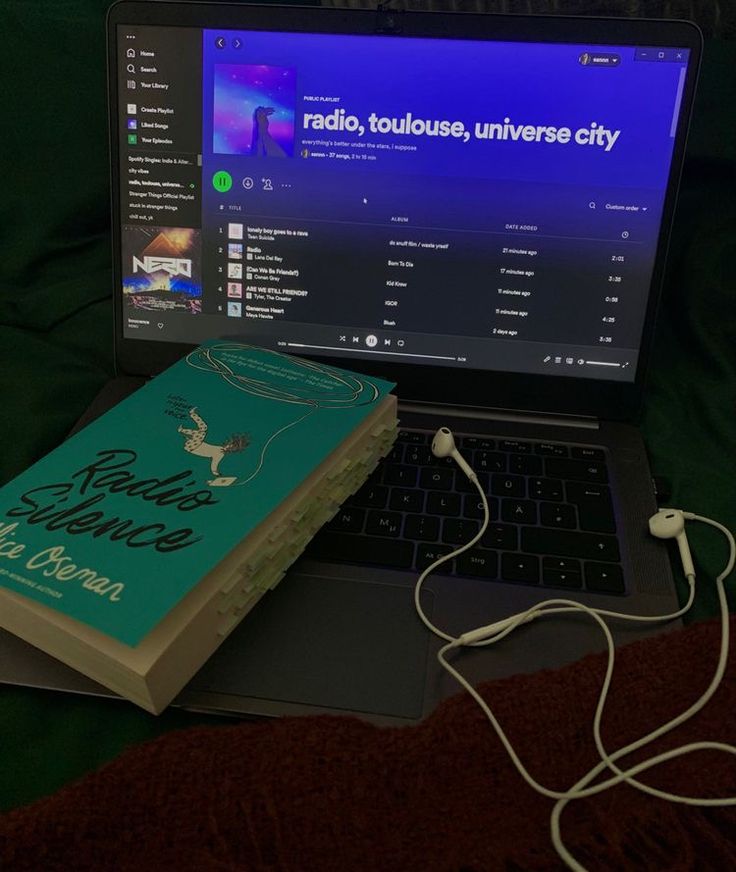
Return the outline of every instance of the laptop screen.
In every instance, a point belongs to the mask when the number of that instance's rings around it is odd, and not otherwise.
[[[549,374],[622,382],[635,380],[690,52],[682,47],[496,41],[119,24],[116,29],[121,321],[123,338],[190,345],[214,336],[237,336],[253,343],[301,354],[528,374]]]

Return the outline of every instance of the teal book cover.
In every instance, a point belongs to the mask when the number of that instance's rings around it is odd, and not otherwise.
[[[135,646],[192,588],[321,464],[379,404],[395,385],[330,366],[231,341],[215,340],[203,345],[27,470],[0,490],[0,585],[75,618],[130,646]]]

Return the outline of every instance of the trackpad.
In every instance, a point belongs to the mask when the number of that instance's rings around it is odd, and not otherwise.
[[[191,690],[223,693],[360,712],[418,719],[422,713],[429,634],[414,613],[413,588],[344,579],[295,574],[287,576],[273,591],[267,593],[188,685]]]

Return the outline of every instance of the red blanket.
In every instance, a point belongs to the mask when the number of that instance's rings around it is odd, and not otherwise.
[[[549,838],[549,817],[553,803],[524,784],[481,712],[467,696],[460,694],[442,704],[430,718],[417,727],[379,728],[348,717],[312,717],[184,730],[129,750],[110,764],[48,798],[0,817],[0,868],[4,870],[162,870],[282,870],[288,872],[485,872],[489,870],[548,870],[562,867]],[[624,785],[596,797],[571,803],[562,816],[562,837],[574,856],[590,870],[722,870],[736,868],[736,808],[692,808],[660,801]],[[597,761],[590,727],[605,665],[604,656],[592,656],[566,668],[484,684],[482,690],[532,774],[549,788],[566,789]],[[718,660],[718,622],[708,622],[621,649],[601,732],[608,749],[620,747],[688,707],[706,687]],[[736,757],[709,751],[695,753],[644,773],[643,780],[662,789],[704,796],[736,795]],[[722,686],[704,711],[635,759],[701,738],[736,743],[736,656],[732,656]]]

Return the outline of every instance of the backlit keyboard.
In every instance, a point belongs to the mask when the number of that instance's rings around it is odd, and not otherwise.
[[[458,448],[476,473],[489,501],[490,522],[479,544],[438,568],[438,573],[573,590],[623,594],[625,589],[604,448],[592,446],[462,435],[455,437]],[[402,429],[391,452],[367,482],[341,509],[310,545],[307,554],[314,559],[390,567],[417,572],[470,540],[479,530],[484,514],[477,490],[451,458],[435,459],[430,448],[432,433]]]

